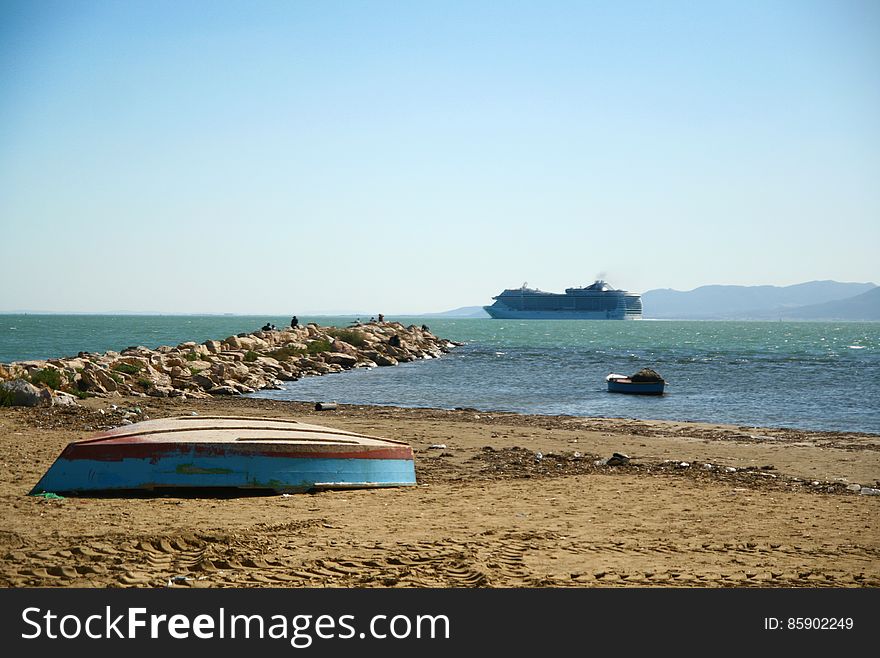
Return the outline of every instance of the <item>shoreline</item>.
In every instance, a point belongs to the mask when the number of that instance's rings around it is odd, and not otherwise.
[[[7,587],[115,587],[119,586],[248,587],[346,586],[355,587],[880,587],[880,496],[857,493],[851,487],[880,487],[880,435],[771,429],[701,423],[527,415],[510,413],[340,404],[335,411],[315,411],[313,403],[275,401],[247,396],[204,399],[120,397],[91,398],[74,407],[0,408],[0,438],[7,467],[0,475],[0,503],[5,521],[0,536],[0,585]],[[407,441],[415,450],[417,487],[233,498],[85,498],[45,499],[25,495],[67,443],[123,421],[192,414],[276,416]],[[595,464],[616,452],[630,456],[628,465]]]

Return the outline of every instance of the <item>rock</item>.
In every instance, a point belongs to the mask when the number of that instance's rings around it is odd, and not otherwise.
[[[203,372],[201,372],[192,376],[191,381],[194,384],[205,390],[209,390],[220,384],[220,380]]]
[[[368,358],[379,366],[394,366],[398,364],[398,361],[394,357],[383,354],[379,352],[374,351],[372,352],[367,352],[366,355]]]
[[[55,391],[51,399],[51,404],[54,406],[66,406],[77,405],[77,399],[74,395],[61,391]]]
[[[350,356],[357,356],[357,351],[355,347],[350,344],[338,339],[334,339],[331,344],[332,352],[343,353]]]
[[[434,444],[430,446],[429,445],[428,449],[445,449],[447,448],[446,444]]]
[[[225,385],[216,386],[207,391],[209,393],[213,395],[239,395],[239,391],[231,386]]]
[[[152,349],[142,346],[131,346],[120,352],[109,351],[104,354],[81,352],[75,357],[54,358],[47,361],[33,360],[0,365],[0,381],[20,379],[27,383],[32,372],[48,367],[58,369],[65,385],[101,396],[110,395],[152,396],[191,397],[252,392],[257,389],[277,388],[285,381],[296,380],[303,376],[333,373],[356,367],[392,366],[417,359],[439,357],[456,343],[439,339],[423,328],[412,325],[406,328],[397,321],[358,326],[358,347],[335,336],[337,329],[313,324],[275,331],[243,332],[220,341],[208,340],[201,344],[190,341],[175,346],[162,346]],[[40,404],[75,404],[73,397],[57,396],[46,390],[39,393]],[[301,356],[314,340],[327,341],[331,346],[320,354]],[[280,346],[286,348],[279,361],[269,355]]]
[[[13,380],[0,382],[0,390],[10,406],[26,406],[31,407],[51,404],[51,393],[46,389],[41,389],[47,393],[42,393],[41,390],[23,379],[17,379]]]
[[[880,488],[862,487],[859,493],[862,495],[880,495]]]
[[[337,364],[347,368],[353,367],[358,361],[357,357],[343,352],[331,352],[324,355],[326,361],[332,364]]]
[[[850,484],[845,488],[849,491],[858,492],[860,492],[862,488],[863,487],[859,484],[852,483],[854,484]]]
[[[168,397],[176,390],[170,386],[157,385],[152,387],[147,391],[147,395],[153,397]]]
[[[627,465],[630,461],[630,457],[622,453],[615,452],[610,458],[606,460],[606,464],[610,466]]]
[[[123,377],[123,373],[115,373],[111,376],[110,372],[92,363],[87,363],[80,374],[82,384],[87,390],[104,394],[117,390],[118,386],[116,379],[118,377],[121,381]]]

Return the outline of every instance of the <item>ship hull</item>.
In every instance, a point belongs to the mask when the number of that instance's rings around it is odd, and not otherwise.
[[[484,310],[494,319],[535,320],[614,320],[639,319],[639,317],[633,317],[617,311],[543,311],[508,309],[495,306],[483,306]]]

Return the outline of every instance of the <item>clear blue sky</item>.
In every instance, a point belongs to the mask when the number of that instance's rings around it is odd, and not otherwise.
[[[813,279],[880,282],[880,1],[437,2],[57,2],[0,2],[0,310],[304,313],[341,311],[403,313],[490,303],[492,294],[524,283],[550,291],[589,283],[601,272],[611,284],[638,292],[663,287],[685,290],[706,284],[793,284]]]

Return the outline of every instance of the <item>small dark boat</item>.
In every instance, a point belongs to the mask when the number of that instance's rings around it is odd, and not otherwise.
[[[628,376],[614,373],[610,374],[606,377],[608,392],[643,395],[663,395],[666,382],[658,373],[651,369],[646,368],[631,376]]]
[[[78,495],[131,492],[230,493],[291,493],[322,490],[416,485],[412,448],[406,443],[277,418],[191,416],[147,421],[120,427],[101,433],[92,438],[70,443],[33,489],[31,495],[48,492]]]

